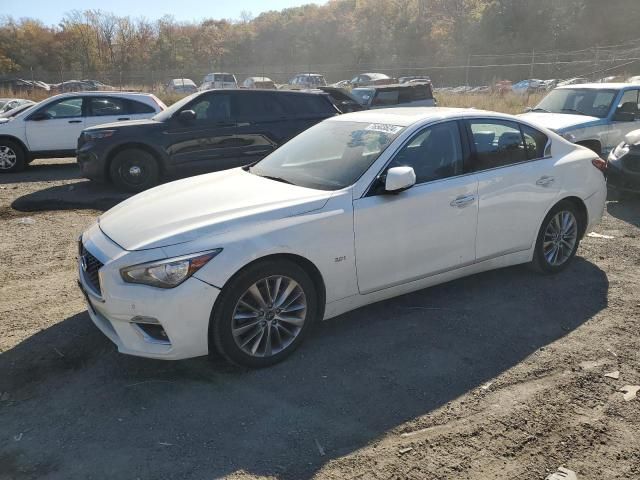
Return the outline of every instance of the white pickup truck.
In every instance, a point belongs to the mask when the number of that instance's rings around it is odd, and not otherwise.
[[[590,148],[604,158],[621,142],[626,134],[634,130],[640,129],[640,85],[624,83],[595,83],[593,84],[581,84],[559,87],[550,92],[537,106],[521,116],[527,120],[552,130],[573,142]]]

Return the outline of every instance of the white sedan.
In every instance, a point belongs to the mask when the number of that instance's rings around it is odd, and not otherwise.
[[[175,181],[139,194],[105,213],[80,239],[79,283],[88,301],[90,317],[123,353],[161,359],[179,359],[207,354],[215,349],[233,363],[260,368],[283,360],[303,341],[313,321],[331,318],[361,306],[486,270],[527,262],[543,273],[556,273],[566,267],[575,254],[581,239],[602,217],[606,193],[603,162],[593,152],[516,117],[475,110],[432,108],[398,108],[347,114],[324,121],[292,139],[256,165]]]

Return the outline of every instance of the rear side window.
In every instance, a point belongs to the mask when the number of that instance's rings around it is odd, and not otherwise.
[[[469,123],[472,139],[476,152],[473,164],[474,171],[479,171],[506,166],[528,160],[527,153],[519,125],[513,122],[498,120],[471,120]]]
[[[263,118],[278,118],[285,114],[285,109],[276,99],[273,95],[266,93],[260,93],[247,92],[234,95],[233,107],[234,117],[238,119]]]
[[[399,102],[399,98],[400,94],[398,89],[389,90],[388,89],[384,90],[379,90],[375,96],[372,105],[376,106],[391,105],[397,105]]]
[[[287,113],[298,115],[319,114],[331,114],[336,113],[335,108],[325,96],[320,94],[290,94],[286,95],[279,95],[278,99],[284,103]]]
[[[541,132],[533,128],[523,124],[521,124],[521,128],[524,139],[525,147],[526,147],[527,159],[537,159],[545,157],[547,153],[545,151],[548,141],[548,137]]]
[[[155,109],[149,105],[138,101],[132,100],[127,100],[127,109],[129,114],[141,114],[154,113]],[[190,86],[188,85],[185,87],[189,88]]]

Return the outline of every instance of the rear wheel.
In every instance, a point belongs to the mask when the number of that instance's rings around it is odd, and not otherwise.
[[[10,140],[0,139],[0,173],[8,173],[22,171],[27,165],[25,152],[19,144]]]
[[[120,152],[114,157],[110,165],[110,177],[112,181],[118,189],[130,192],[140,192],[157,185],[159,178],[159,167],[157,162],[153,155],[142,149],[131,148]]]
[[[233,363],[250,368],[261,368],[280,362],[290,355],[304,339],[318,312],[317,292],[313,282],[307,273],[295,263],[285,260],[260,262],[251,266],[232,279],[224,289],[212,315],[210,331],[212,340],[220,354]]]
[[[574,256],[579,246],[581,228],[581,217],[572,203],[564,201],[555,206],[547,215],[543,222],[538,235],[532,265],[537,271],[550,274],[559,272],[566,267]]]

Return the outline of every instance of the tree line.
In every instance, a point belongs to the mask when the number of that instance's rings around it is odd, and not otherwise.
[[[239,71],[264,70],[276,75],[305,67],[325,66],[329,79],[337,80],[352,71],[370,70],[374,66],[410,69],[422,66],[443,67],[468,63],[474,55],[494,55],[498,59],[515,52],[519,53],[580,50],[599,45],[623,44],[638,38],[637,27],[640,23],[639,0],[405,0],[331,0],[323,5],[309,5],[263,13],[255,17],[245,11],[239,20],[204,19],[197,22],[181,22],[168,15],[154,21],[117,15],[99,10],[73,11],[66,13],[58,25],[49,26],[35,19],[0,17],[0,74],[4,77],[33,75],[47,81],[56,81],[58,75],[69,78],[70,72],[83,78],[116,78],[134,82],[138,77],[162,76],[171,72],[183,72],[187,75],[219,70]]]

